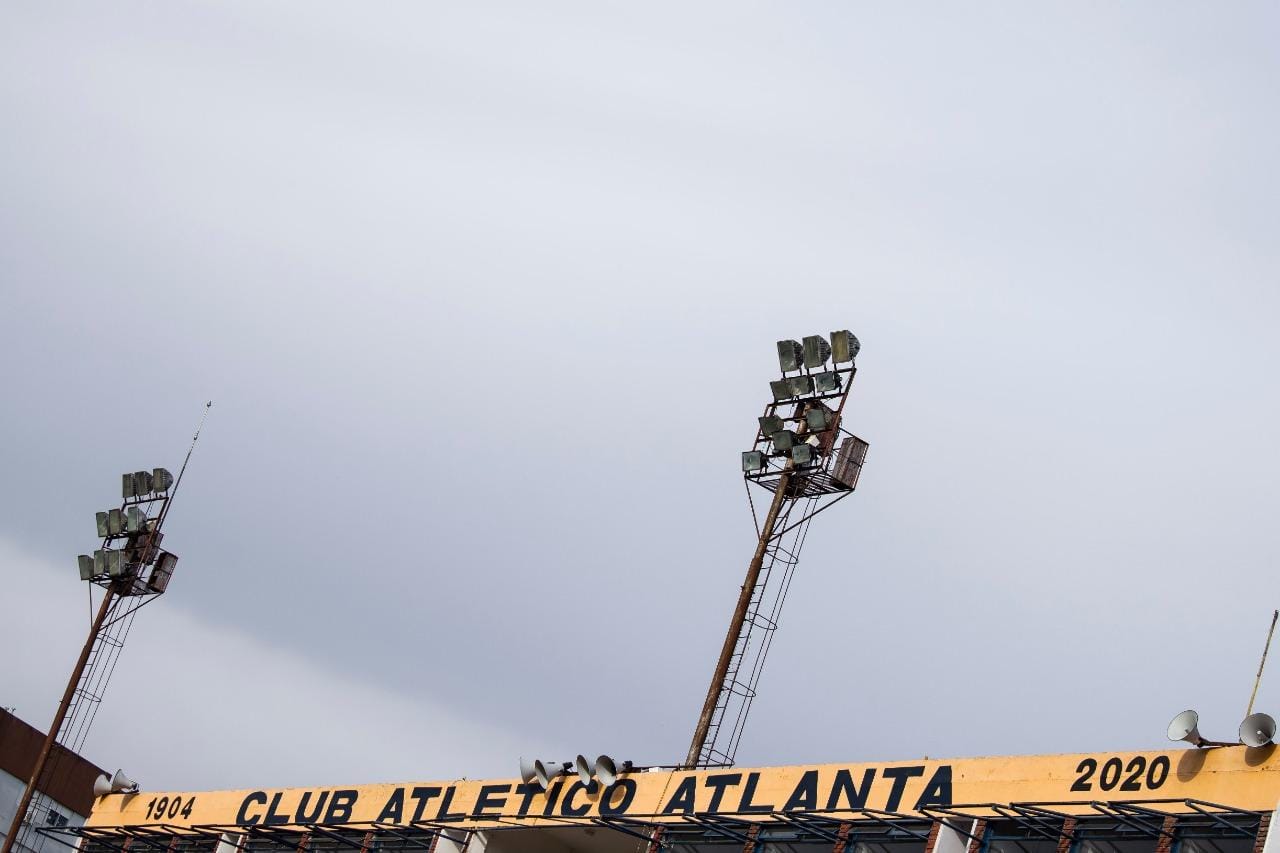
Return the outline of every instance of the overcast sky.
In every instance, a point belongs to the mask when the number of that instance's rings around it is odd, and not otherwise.
[[[682,759],[754,540],[738,466],[775,373],[774,340],[850,327],[864,342],[847,424],[872,444],[859,492],[814,523],[738,757],[742,765],[1163,747],[1167,720],[1194,706],[1208,736],[1234,740],[1280,585],[1277,581],[1280,141],[1280,11],[1266,3],[192,3],[10,3],[0,6],[0,349],[7,367],[0,435],[7,487],[0,498],[0,704],[47,726],[89,618],[74,556],[94,548],[93,513],[117,502],[120,471],[180,464],[205,400],[216,402],[165,531],[181,562],[168,594],[140,614],[85,752],[156,790],[512,775],[519,753],[564,758],[580,751],[661,764]],[[1260,691],[1258,709],[1280,713],[1280,671]]]

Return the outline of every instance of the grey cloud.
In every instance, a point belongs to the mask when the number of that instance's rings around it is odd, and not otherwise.
[[[120,469],[178,462],[204,399],[217,402],[169,528],[181,571],[160,609],[305,663],[314,682],[355,685],[539,743],[667,762],[682,755],[753,539],[735,463],[767,391],[773,339],[850,326],[865,342],[851,422],[873,445],[860,493],[814,526],[740,758],[748,763],[1158,745],[1166,718],[1191,703],[1226,731],[1239,717],[1274,594],[1275,246],[1274,10],[995,4],[930,10],[841,5],[384,7],[224,5],[10,5],[1,15],[0,243],[9,474],[0,534],[69,576]],[[52,649],[9,663],[15,682],[65,663]],[[370,742],[367,778],[400,771],[400,756]],[[128,648],[120,677],[141,679],[147,651]],[[271,690],[263,700],[281,720],[292,699]],[[250,724],[248,700],[227,707]]]

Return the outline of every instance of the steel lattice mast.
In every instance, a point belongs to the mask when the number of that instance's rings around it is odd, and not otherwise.
[[[773,401],[764,408],[752,450],[743,453],[742,466],[759,537],[705,699],[684,765],[694,767],[732,765],[808,528],[814,516],[851,494],[856,486],[869,444],[842,427],[843,411],[856,373],[857,338],[849,331],[837,331],[828,338],[816,336],[777,342],[781,378],[770,382]],[[773,493],[762,520],[755,511],[752,487]]]
[[[189,462],[204,421],[203,415],[176,480],[165,468],[123,474],[121,507],[96,514],[97,529],[103,544],[94,554],[78,557],[81,578],[102,589],[102,597],[81,650],[0,849],[0,853],[10,853],[15,847],[28,848],[27,840],[51,809],[51,799],[42,792],[59,776],[63,757],[81,751],[138,610],[164,593],[178,561],[177,555],[160,548],[163,537],[162,527]],[[206,417],[212,402],[205,405]]]

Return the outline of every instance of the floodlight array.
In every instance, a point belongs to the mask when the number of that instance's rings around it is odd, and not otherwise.
[[[836,365],[854,362],[860,347],[858,339],[848,330],[830,332],[829,340],[820,335],[805,336],[802,342],[788,339],[777,342],[777,350],[780,368],[784,374],[804,370],[819,370],[830,360]]]
[[[159,528],[175,479],[166,468],[129,472],[122,475],[123,506],[95,513],[95,529],[104,544],[91,555],[78,555],[77,564],[81,579],[110,587],[121,595],[143,595],[164,592],[177,562],[177,556],[158,548],[164,537]]]
[[[168,491],[174,483],[172,474],[165,468],[157,468],[150,471],[139,471],[122,474],[122,497],[126,499],[147,497],[155,493],[163,493]]]
[[[845,375],[852,376],[854,360],[860,348],[857,338],[847,330],[831,332],[829,336],[809,335],[800,340],[786,339],[777,341],[776,347],[781,377],[770,382],[772,402],[765,415],[759,418],[759,430],[756,448],[742,453],[742,471],[749,477],[768,470],[771,458],[794,468],[806,468],[822,464],[824,457],[832,453],[839,420],[835,412],[821,401],[840,396],[847,386]],[[790,415],[785,416],[778,411],[785,405],[794,406]]]

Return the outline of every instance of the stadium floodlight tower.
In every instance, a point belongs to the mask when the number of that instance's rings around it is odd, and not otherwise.
[[[122,477],[122,505],[96,514],[96,529],[102,545],[91,555],[78,556],[80,578],[101,589],[103,593],[83,645],[18,805],[0,853],[9,853],[13,848],[29,849],[28,834],[57,820],[50,820],[51,799],[42,791],[51,790],[65,769],[62,758],[81,751],[138,609],[165,593],[179,558],[160,547],[163,540],[162,527],[200,434],[198,427],[177,478],[164,468],[125,473]],[[130,781],[119,790],[137,790],[137,784]],[[212,402],[205,405],[206,416]]]
[[[772,401],[765,407],[752,449],[742,453],[742,467],[758,538],[684,765],[689,768],[732,765],[778,620],[812,517],[851,494],[856,487],[869,444],[842,427],[843,412],[856,371],[855,360],[861,344],[848,330],[776,343],[781,377],[771,382]],[[756,510],[752,487],[773,493],[762,520]]]

